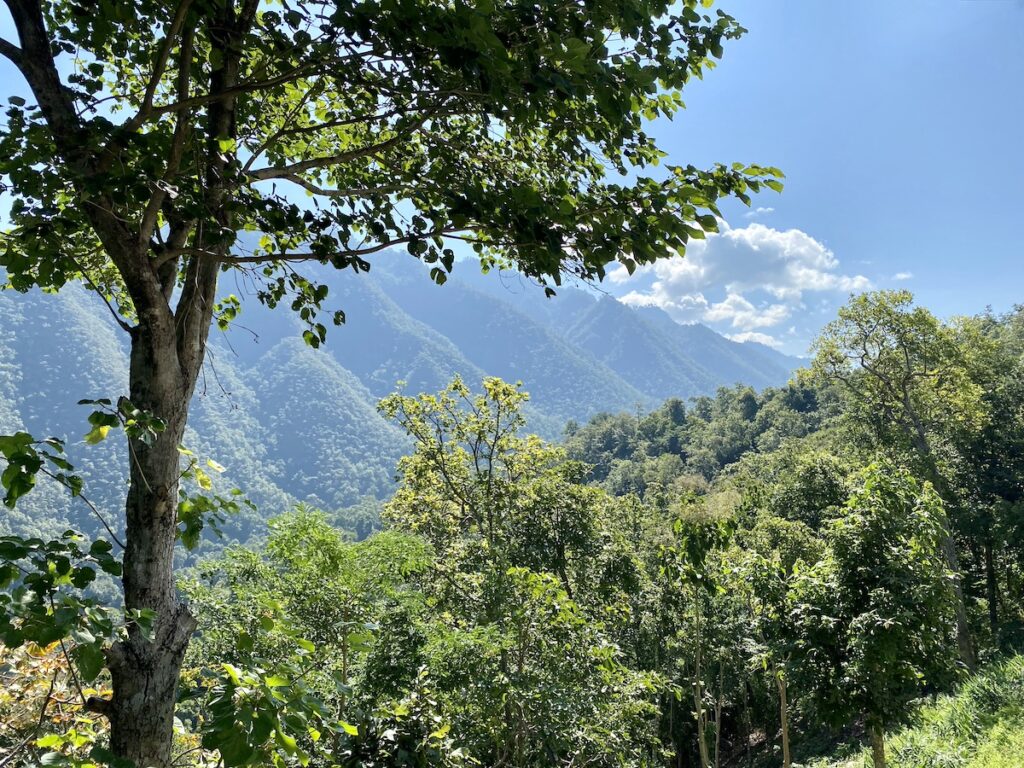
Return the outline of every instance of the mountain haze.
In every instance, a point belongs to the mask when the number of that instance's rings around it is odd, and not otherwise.
[[[567,420],[584,420],[601,411],[649,410],[668,397],[690,398],[738,383],[760,387],[784,383],[799,362],[760,345],[735,343],[703,326],[682,326],[656,308],[631,309],[610,297],[577,288],[563,288],[552,300],[519,276],[477,273],[470,264],[459,264],[447,285],[431,284],[422,264],[403,254],[387,254],[375,262],[369,276],[325,271],[314,276],[331,286],[327,307],[346,311],[346,325],[330,329],[326,346],[314,351],[300,342],[301,324],[285,309],[271,311],[260,305],[246,285],[225,280],[223,290],[244,295],[244,311],[228,333],[214,332],[206,367],[196,395],[187,446],[204,462],[209,457],[228,469],[214,481],[219,489],[241,488],[260,511],[245,511],[229,523],[228,536],[243,540],[250,535],[257,517],[270,517],[299,500],[334,511],[390,495],[396,461],[409,449],[406,436],[376,413],[376,401],[403,381],[406,392],[437,391],[457,373],[473,386],[486,374],[521,381],[531,396],[527,414],[531,431],[558,439]],[[58,295],[0,293],[0,434],[24,429],[38,436],[54,435],[68,440],[70,459],[83,470],[87,493],[112,520],[120,519],[126,467],[120,440],[111,439],[91,448],[82,442],[89,408],[75,405],[82,398],[116,398],[127,388],[127,341],[98,299],[82,290],[70,288]],[[58,488],[47,487],[23,500],[0,524],[1,529],[58,533],[68,526],[93,530],[96,523]]]

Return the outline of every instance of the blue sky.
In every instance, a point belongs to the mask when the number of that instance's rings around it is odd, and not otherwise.
[[[720,66],[686,92],[687,110],[653,131],[675,162],[739,161],[778,165],[787,175],[785,192],[763,194],[755,205],[773,210],[755,213],[733,204],[724,210],[731,231],[688,254],[689,265],[671,263],[608,287],[637,303],[660,303],[681,320],[701,320],[727,334],[770,341],[797,355],[852,290],[868,285],[880,288],[905,287],[940,316],[1008,308],[1024,299],[1024,4],[1021,0],[969,0],[832,2],[823,0],[721,0],[715,5],[735,16],[750,32],[727,47]]]
[[[728,46],[718,68],[686,89],[687,109],[671,121],[661,121],[652,128],[672,162],[702,164],[739,161],[778,165],[787,175],[785,192],[762,194],[751,211],[738,204],[725,206],[726,233],[690,250],[685,260],[673,259],[624,281],[620,272],[604,287],[630,302],[662,305],[680,321],[701,321],[737,339],[758,339],[799,355],[853,289],[906,287],[940,316],[977,312],[990,305],[999,312],[1024,299],[1024,48],[1024,0],[858,0],[721,0],[715,5],[734,15],[750,32]],[[6,61],[0,61],[0,83],[19,79]],[[10,35],[8,14],[2,13],[0,31]]]

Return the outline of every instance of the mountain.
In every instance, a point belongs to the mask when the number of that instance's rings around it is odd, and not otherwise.
[[[412,269],[402,269],[395,260],[383,264],[377,274],[386,290],[406,312],[442,333],[487,373],[512,381],[522,381],[545,422],[532,424],[532,428],[556,437],[568,419],[583,419],[601,410],[632,409],[637,403],[652,406],[657,403],[651,395],[633,387],[615,372],[560,335],[554,326],[504,301],[477,290],[457,277],[442,286],[432,285]]]
[[[530,429],[556,440],[568,420],[584,421],[598,412],[652,408],[667,397],[694,397],[737,382],[759,387],[784,383],[799,362],[761,345],[734,343],[706,327],[679,325],[660,309],[633,309],[591,290],[564,286],[552,300],[528,280],[506,273],[483,275],[463,262],[443,287],[431,283],[421,263],[404,254],[388,254],[375,261],[369,276],[315,269],[312,276],[330,285],[328,309],[345,309],[346,325],[330,329],[325,347],[315,351],[301,343],[301,324],[287,309],[269,310],[258,303],[249,284],[226,277],[222,289],[243,296],[243,312],[228,333],[214,331],[185,442],[201,462],[211,459],[228,469],[214,478],[216,490],[242,489],[259,511],[245,510],[226,525],[227,539],[243,541],[262,527],[256,523],[301,501],[364,519],[373,502],[390,494],[397,460],[411,447],[402,431],[379,416],[375,402],[402,381],[406,392],[436,391],[458,374],[472,386],[487,374],[520,381],[532,396],[527,411]],[[127,389],[128,343],[100,300],[80,288],[68,288],[57,295],[0,293],[0,435],[20,430],[67,439],[69,455],[86,479],[86,493],[107,520],[119,521],[127,466],[119,439],[87,447],[82,440],[90,407],[75,405],[81,398],[116,398]],[[0,529],[54,535],[68,527],[93,531],[99,524],[89,511],[51,483],[45,483],[0,520]]]
[[[651,327],[660,331],[664,337],[711,373],[716,385],[742,383],[758,388],[777,385],[786,381],[790,373],[800,365],[800,361],[757,342],[735,342],[700,324],[678,324],[665,311],[655,307],[640,307],[634,311]]]
[[[582,348],[620,374],[625,380],[651,394],[659,401],[681,394],[710,392],[721,380],[708,370],[670,335],[647,323],[639,313],[609,296],[594,302],[565,329],[566,338],[573,339]]]

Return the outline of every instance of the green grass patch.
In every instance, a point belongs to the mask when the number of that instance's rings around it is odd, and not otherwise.
[[[921,707],[912,726],[887,734],[887,755],[890,768],[1024,768],[1024,656],[1017,656],[991,666],[964,683],[956,694],[940,697],[936,702]],[[805,764],[809,768],[871,768],[870,752],[866,749],[850,757],[839,759],[824,759]]]

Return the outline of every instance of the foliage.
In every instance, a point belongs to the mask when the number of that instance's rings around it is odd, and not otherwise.
[[[841,516],[832,523],[828,532],[829,553],[812,567],[801,571],[792,588],[798,630],[797,677],[815,699],[818,715],[840,722],[861,714],[872,728],[898,722],[909,715],[907,705],[925,691],[925,686],[944,686],[956,675],[951,632],[953,611],[952,580],[940,551],[946,523],[941,501],[930,487],[921,485],[903,469],[876,463],[863,470]]]
[[[635,493],[644,496],[648,493],[672,495],[716,477],[728,466],[753,453],[774,451],[788,439],[803,437],[822,428],[834,415],[834,396],[828,391],[792,383],[785,388],[767,389],[759,395],[748,387],[720,388],[714,398],[704,396],[695,398],[689,407],[680,399],[671,399],[647,415],[600,414],[584,425],[573,425],[566,437],[566,446],[570,456],[591,466],[592,477],[615,494]]]
[[[17,649],[28,642],[45,648],[57,643],[73,656],[82,680],[90,684],[100,675],[105,663],[103,651],[104,643],[114,638],[119,628],[118,613],[95,599],[83,596],[83,592],[96,578],[99,571],[117,576],[121,570],[120,562],[111,554],[113,546],[105,540],[96,540],[86,547],[81,536],[69,531],[59,540],[47,542],[17,537],[0,537],[0,584],[5,590],[0,596],[0,640],[6,648]],[[127,621],[144,628],[151,624],[153,616],[140,612],[128,616]],[[70,650],[64,645],[66,639],[72,644]]]
[[[29,643],[14,650],[0,645],[0,755],[5,762],[19,760],[15,765],[34,764],[87,766],[92,762],[91,753],[101,747],[105,729],[100,716],[85,710],[86,697],[103,695],[110,692],[102,681],[84,686],[69,658],[66,647],[58,641],[44,647]]]
[[[225,331],[242,310],[240,297],[217,292],[220,273],[235,269],[256,284],[256,297],[271,309],[283,303],[297,313],[305,343],[317,348],[327,336],[322,318],[330,289],[295,270],[296,261],[367,272],[370,255],[399,244],[429,265],[431,280],[442,285],[455,264],[454,245],[467,243],[485,269],[507,263],[542,284],[550,296],[565,273],[596,281],[618,264],[630,271],[670,255],[717,228],[720,200],[781,187],[779,170],[757,165],[667,165],[657,178],[647,171],[665,157],[643,126],[681,110],[683,86],[703,74],[744,29],[726,13],[703,13],[697,1],[526,7],[519,3],[372,2],[350,5],[311,0],[270,9],[256,0],[164,3],[140,0],[130,7],[107,4],[90,13],[75,1],[10,0],[8,6],[17,40],[0,39],[0,53],[17,69],[24,92],[10,93],[0,141],[0,176],[11,201],[0,256],[10,287],[23,293],[81,282],[103,300],[130,342],[129,389],[132,411],[123,413],[131,458],[125,518],[124,603],[129,610],[153,612],[155,641],[130,624],[108,654],[114,690],[107,709],[114,755],[160,768],[170,766],[176,684],[196,620],[173,591],[180,479],[179,455],[213,324]],[[100,410],[86,441],[101,442],[116,415]],[[194,516],[185,520],[185,540],[197,541]],[[19,468],[7,486],[25,491]],[[340,325],[344,310],[329,313]]]
[[[847,416],[870,429],[884,446],[902,443],[915,450],[934,480],[937,444],[956,434],[977,432],[989,419],[982,396],[983,387],[971,377],[968,345],[960,343],[953,328],[943,324],[926,309],[912,306],[913,296],[907,291],[881,291],[854,296],[839,312],[839,317],[825,328],[816,343],[812,375],[837,383],[848,397]],[[985,343],[979,336],[976,343]]]
[[[373,273],[354,281],[344,275],[322,274],[333,301],[346,309],[350,327],[313,352],[295,338],[296,327],[261,306],[246,306],[235,327],[212,342],[208,369],[191,406],[190,428],[183,442],[201,457],[214,457],[227,471],[211,474],[217,495],[240,487],[258,510],[243,507],[222,525],[223,537],[204,535],[196,552],[209,555],[232,543],[253,544],[263,535],[266,518],[301,500],[337,515],[338,524],[364,537],[379,524],[379,515],[365,499],[385,500],[394,490],[394,465],[408,447],[404,435],[375,412],[375,401],[392,390],[397,379],[407,381],[407,391],[437,391],[459,370],[467,381],[481,380],[483,372],[530,382],[531,399],[527,408],[530,430],[551,440],[559,435],[568,418],[585,419],[601,410],[629,408],[638,401],[653,403],[654,391],[632,389],[622,379],[623,371],[604,367],[566,332],[562,308],[591,298],[578,289],[565,288],[553,299],[535,298],[539,308],[558,312],[550,320],[529,305],[529,315],[495,275],[482,276],[470,287],[467,276],[454,276],[443,286],[421,290],[426,271],[406,254],[387,252],[375,259]],[[53,435],[63,440],[90,497],[120,536],[127,460],[120,440],[110,438],[88,448],[79,443],[88,409],[74,405],[84,395],[98,397],[125,388],[129,354],[102,303],[70,286],[55,296],[33,293],[23,296],[0,291],[0,393],[0,434]],[[2,533],[54,538],[69,527],[92,536],[104,530],[88,509],[44,475],[35,489],[0,521]],[[728,367],[710,367],[711,383],[697,390],[681,389],[679,395],[705,393],[735,378]],[[759,367],[750,359],[750,379],[781,380],[786,374]],[[739,346],[713,334],[708,343]],[[481,292],[491,279],[497,284],[489,294]]]
[[[960,580],[983,657],[1013,645],[1023,583],[1019,551],[1019,481],[991,458],[1003,451],[1010,469],[1019,432],[1019,314],[941,323],[928,332],[958,347],[950,353],[973,383],[986,420],[966,429],[936,416],[923,432],[937,459],[929,467],[907,431],[880,432],[856,421],[858,412],[834,385],[810,378],[759,394],[739,387],[687,404],[674,399],[652,413],[606,416],[570,428],[564,448],[524,433],[530,402],[520,386],[489,377],[476,394],[458,377],[436,395],[388,395],[379,407],[407,436],[411,451],[398,462],[398,489],[374,524],[374,505],[327,514],[303,504],[270,522],[265,541],[246,547],[233,544],[195,566],[179,584],[199,619],[199,629],[183,666],[176,751],[195,764],[506,766],[590,765],[633,766],[761,764],[818,759],[841,743],[855,765],[864,735],[885,746],[891,765],[998,765],[1019,740],[1019,663],[964,679],[954,650],[955,575],[942,549],[951,534],[965,554]],[[97,687],[86,695],[105,700],[108,680],[89,645],[107,654],[135,619],[89,592],[105,569],[116,572],[114,553],[71,534],[59,544],[5,539],[16,603],[5,631],[53,639],[35,629],[60,627],[58,683]],[[52,750],[50,761],[110,763],[104,723],[83,708],[68,708],[22,749],[24,759]],[[32,732],[47,686],[28,642],[5,673],[12,689],[32,692],[13,718],[19,740]],[[185,457],[198,490],[218,494],[216,466]],[[102,617],[103,626],[59,625],[57,612],[68,599],[80,615]],[[56,446],[21,437],[7,445],[56,453]],[[334,527],[343,520],[365,525],[365,539]],[[941,498],[932,478],[943,481],[954,505]]]
[[[474,397],[458,378],[439,395],[392,396],[381,402],[382,411],[398,420],[415,440],[414,453],[399,463],[403,484],[385,509],[385,517],[397,527],[424,536],[436,550],[435,575],[426,589],[443,617],[429,627],[424,653],[469,754],[489,764],[544,765],[555,759],[585,759],[598,764],[613,764],[618,756],[645,749],[642,721],[654,681],[623,666],[605,624],[626,607],[618,605],[617,573],[608,567],[616,541],[614,507],[600,491],[580,485],[581,468],[535,437],[521,437],[523,395],[516,386],[486,378],[483,393]]]

